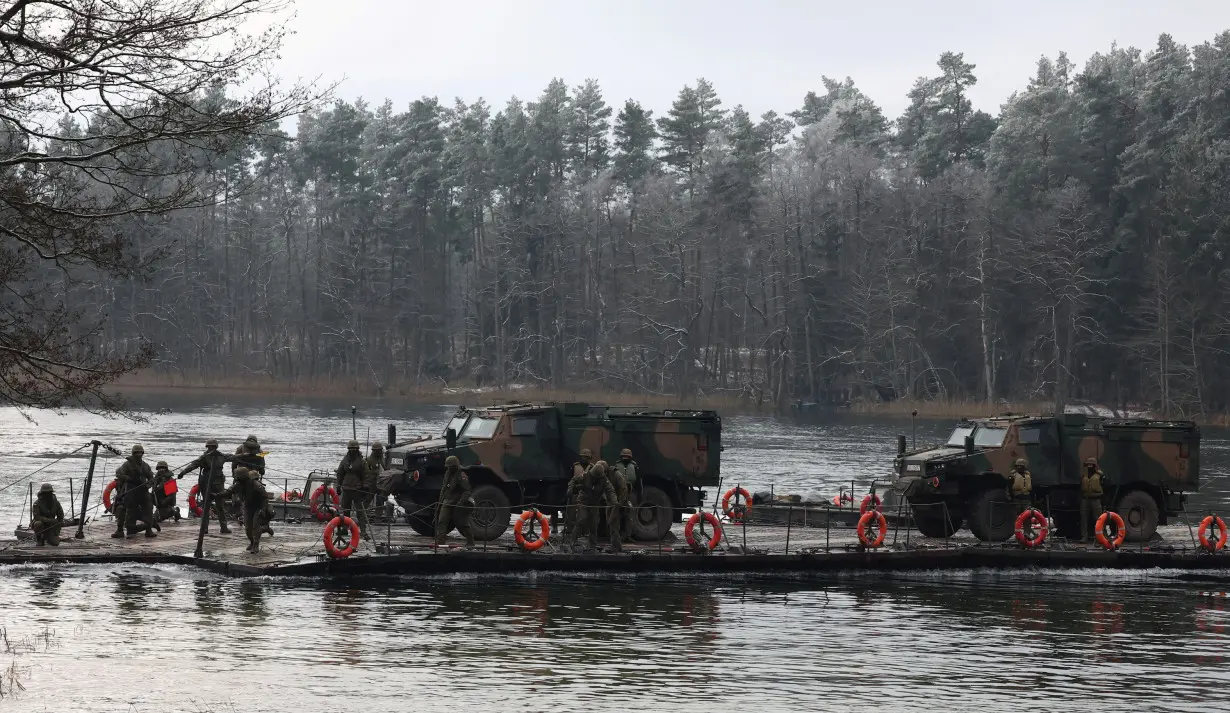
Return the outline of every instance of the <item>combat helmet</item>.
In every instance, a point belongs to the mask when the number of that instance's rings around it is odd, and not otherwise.
[[[250,476],[250,472],[248,468],[243,466],[239,466],[235,471],[233,477],[240,480],[246,479]]]
[[[460,462],[456,455],[449,455],[445,460],[445,466],[451,468],[460,466]]]
[[[1089,457],[1084,460],[1084,465],[1089,466],[1097,466],[1097,459],[1093,457]]]
[[[132,455],[144,455],[144,449],[139,443],[133,446],[131,451]]]
[[[353,439],[348,442],[347,446],[348,450],[358,450],[360,447],[360,443],[356,440]]]
[[[216,449],[218,446],[218,440],[215,438],[211,438],[206,441],[205,445],[207,449]]]
[[[39,494],[46,493],[53,493],[54,491],[53,485],[50,483],[42,483],[39,490]]]
[[[592,451],[587,448],[582,448],[579,452],[579,458],[592,458]]]
[[[372,443],[371,448],[374,451],[381,451],[385,448],[381,441],[376,441]]]
[[[631,449],[627,448],[623,448],[620,453],[620,457],[623,458],[631,459],[633,455]]]
[[[169,469],[169,465],[166,461],[162,460],[157,462],[156,469]]]
[[[1014,462],[1014,466],[1019,467],[1024,467],[1027,465],[1027,461],[1023,458],[1019,458]]]

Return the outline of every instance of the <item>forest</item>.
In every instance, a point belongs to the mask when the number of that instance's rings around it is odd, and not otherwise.
[[[144,269],[119,280],[85,281],[67,297],[99,320],[90,342],[106,354],[149,342],[155,372],[203,382],[222,379],[345,385],[359,392],[409,393],[451,385],[568,388],[686,397],[720,394],[760,406],[895,400],[1042,401],[1061,409],[1077,398],[1115,405],[1140,404],[1174,417],[1230,411],[1230,323],[1226,269],[1230,222],[1230,36],[1230,31],[1190,48],[1163,34],[1150,51],[1112,46],[1078,66],[1065,55],[1040,58],[1034,76],[993,115],[973,108],[967,93],[978,80],[972,58],[947,52],[914,83],[904,115],[890,119],[853,81],[821,77],[799,105],[754,117],[704,78],[682,87],[670,108],[605,98],[598,80],[550,80],[539,96],[506,100],[422,98],[403,108],[384,103],[333,101],[300,115],[292,136],[276,122],[220,153],[201,153],[193,167],[200,203],[171,213],[127,216],[121,225]]]

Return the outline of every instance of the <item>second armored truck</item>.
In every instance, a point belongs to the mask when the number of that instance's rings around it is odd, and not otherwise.
[[[1103,505],[1124,517],[1129,541],[1149,540],[1158,526],[1183,511],[1186,493],[1198,491],[1200,429],[1190,421],[1127,420],[1067,414],[1057,417],[1010,416],[966,421],[958,424],[944,445],[906,453],[903,437],[899,438],[895,467],[896,489],[908,498],[918,529],[927,536],[946,537],[966,523],[974,535],[984,541],[1003,541],[1013,534],[1016,511],[1008,502],[1007,476],[1017,458],[1025,459],[1033,481],[1032,503],[1055,521],[1060,532],[1069,537],[1080,536],[1080,481],[1083,460],[1095,457],[1105,475]]]
[[[638,540],[659,540],[684,513],[694,512],[705,495],[700,488],[718,485],[721,444],[721,421],[714,411],[664,410],[571,403],[527,403],[458,410],[438,437],[394,444],[387,452],[387,466],[394,471],[387,488],[407,511],[409,524],[420,534],[434,534],[434,513],[447,455],[457,455],[471,482],[475,509],[469,524],[477,540],[497,539],[509,526],[509,514],[533,506],[547,513],[564,509],[567,499],[566,488],[581,449],[590,449],[594,459],[615,463],[624,447],[630,449],[637,464],[638,481],[632,492],[631,534]]]

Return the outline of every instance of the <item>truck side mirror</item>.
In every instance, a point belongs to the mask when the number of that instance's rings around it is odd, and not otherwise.
[[[446,447],[448,451],[452,451],[455,449],[457,440],[457,431],[453,428],[448,428],[445,435],[446,441]]]
[[[906,437],[902,434],[897,435],[897,455],[903,455],[906,451]]]
[[[387,429],[387,442],[386,447],[391,448],[396,444],[396,428],[395,424],[389,423]]]
[[[975,445],[974,438],[971,434],[964,437],[964,448],[966,453],[973,453]]]

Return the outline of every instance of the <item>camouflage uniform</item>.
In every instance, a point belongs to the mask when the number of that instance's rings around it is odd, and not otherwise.
[[[117,531],[111,536],[114,538],[121,538],[125,537],[124,528],[126,513],[122,497],[123,487],[121,480],[123,468],[122,465],[115,470],[114,477],[117,485],[113,494],[113,498],[111,511],[117,524]]]
[[[146,538],[155,536],[154,529],[161,529],[153,515],[153,505],[150,495],[150,490],[153,484],[154,475],[148,464],[143,461],[144,452],[141,445],[133,445],[132,454],[117,470],[118,490],[122,492],[121,499],[123,503],[124,518],[117,517],[118,525],[115,536],[123,537],[126,526],[129,536],[144,529]],[[143,524],[140,528],[136,524],[138,520]]]
[[[183,468],[177,477],[181,479],[186,474],[199,468],[200,474],[198,478],[199,496],[202,501],[201,506],[206,509],[213,507],[215,517],[219,523],[221,533],[225,534],[230,532],[227,523],[225,505],[226,499],[222,494],[225,489],[225,476],[222,465],[230,459],[217,451],[218,443],[216,439],[208,439],[205,453]],[[209,492],[209,502],[204,502],[207,488]]]
[[[572,502],[572,483],[585,475],[592,466],[592,451],[587,448],[582,448],[578,455],[578,461],[573,464],[571,477],[568,483],[568,495],[565,512],[565,533],[572,532],[576,526],[574,518],[577,509]],[[553,530],[557,530],[555,522],[553,517],[552,526]]]
[[[1008,477],[1008,493],[1018,515],[1032,507],[1032,476],[1026,467],[1028,463],[1023,459],[1016,459],[1012,473]]]
[[[613,471],[618,474],[625,487],[623,492],[616,492],[620,499],[622,512],[621,517],[621,530],[625,541],[630,540],[630,522],[632,511],[630,499],[632,492],[636,487],[638,482],[637,463],[632,459],[632,450],[625,448],[620,452],[620,460],[614,464]],[[613,478],[613,482],[617,479]]]
[[[173,518],[178,521],[180,516],[176,503],[176,494],[166,494],[166,484],[175,478],[166,461],[159,461],[156,466],[153,485],[153,496],[156,520],[161,521]]]
[[[600,470],[606,473],[611,485],[613,497],[607,500],[606,516],[612,551],[618,552],[622,550],[623,535],[621,525],[629,491],[629,486],[622,472],[610,467],[605,461],[600,460],[594,465],[594,470]]]
[[[232,485],[229,489],[223,491],[222,495],[227,498],[237,496],[243,504],[245,532],[249,541],[248,552],[255,553],[259,551],[259,541],[266,528],[268,507],[270,498],[264,487],[252,471],[243,466],[236,469]]]
[[[565,538],[566,544],[573,545],[583,530],[587,534],[589,549],[597,549],[597,527],[604,502],[610,504],[616,502],[616,494],[606,471],[605,462],[601,462],[601,467],[596,463],[581,474],[574,475],[568,486],[570,508],[569,527]]]
[[[249,435],[245,441],[240,447],[233,459],[234,463],[247,468],[251,477],[259,481],[266,473],[266,461],[260,454],[260,447],[259,443],[254,435]],[[268,534],[273,535],[273,531],[267,524],[274,516],[272,505],[267,502],[264,508],[264,522],[263,531]],[[240,514],[244,523],[248,519],[244,504],[240,501],[235,509]]]
[[[337,483],[341,489],[340,499],[341,515],[350,516],[352,509],[363,537],[370,540],[371,536],[369,532],[367,510],[370,494],[364,490],[366,478],[366,464],[361,453],[358,440],[350,440],[347,452],[336,470]]]
[[[374,507],[378,498],[380,477],[383,471],[384,452],[382,442],[376,440],[371,447],[371,452],[365,459],[365,472],[363,489],[371,498],[368,503],[368,507]]]
[[[446,469],[441,489],[435,528],[435,543],[444,544],[448,533],[454,525],[465,536],[467,546],[474,546],[473,534],[468,525],[472,505],[468,502],[472,488],[467,474],[461,469],[459,459],[455,456],[448,456],[445,461]]]
[[[1090,458],[1085,460],[1086,469],[1081,478],[1081,502],[1080,507],[1081,529],[1081,539],[1088,542],[1090,530],[1104,511],[1102,500],[1104,476],[1095,458]]]
[[[56,546],[60,543],[60,534],[64,521],[64,511],[54,493],[53,486],[49,483],[43,483],[31,508],[31,515],[30,526],[38,546],[46,544]]]

